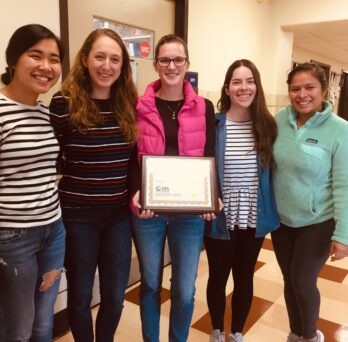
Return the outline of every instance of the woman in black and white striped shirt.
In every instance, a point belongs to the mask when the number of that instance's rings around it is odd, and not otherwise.
[[[10,39],[6,52],[7,67],[6,72],[1,75],[1,80],[6,86],[0,89],[0,314],[4,327],[4,336],[0,336],[1,341],[38,341],[49,342],[52,338],[53,311],[64,261],[65,233],[61,217],[61,212],[56,184],[56,161],[59,150],[59,146],[50,123],[48,108],[37,99],[39,95],[47,92],[59,79],[61,72],[61,60],[63,56],[63,49],[58,38],[44,26],[33,24],[18,28]]]
[[[215,221],[208,224],[205,242],[209,266],[209,277],[207,289],[207,300],[213,327],[213,331],[210,337],[210,342],[225,342],[224,328],[225,298],[226,285],[229,275],[232,269],[234,285],[232,300],[232,315],[231,332],[228,337],[230,342],[243,342],[243,330],[251,305],[253,294],[253,275],[256,262],[265,235],[278,228],[279,222],[270,175],[270,169],[273,165],[272,148],[276,135],[276,125],[274,119],[267,109],[259,73],[254,64],[246,59],[236,61],[228,68],[222,89],[218,107],[221,112],[217,114],[217,127],[216,156],[218,167],[219,183],[224,204],[224,208]]]

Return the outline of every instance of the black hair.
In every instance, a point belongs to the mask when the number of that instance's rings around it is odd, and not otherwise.
[[[327,91],[328,87],[328,81],[324,70],[321,66],[317,65],[319,64],[306,62],[298,65],[292,69],[288,75],[287,80],[288,87],[290,87],[294,77],[297,73],[304,72],[308,72],[314,77],[318,80],[321,85],[323,91]]]
[[[29,24],[20,27],[14,32],[9,41],[8,45],[6,49],[6,59],[7,65],[5,73],[1,74],[1,80],[3,84],[8,85],[12,81],[14,73],[14,67],[21,55],[29,49],[40,41],[44,39],[53,39],[57,44],[59,52],[60,59],[63,60],[64,56],[64,49],[62,43],[58,37],[50,30],[44,26],[37,24]]]

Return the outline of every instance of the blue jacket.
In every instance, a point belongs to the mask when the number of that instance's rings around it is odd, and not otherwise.
[[[276,230],[279,226],[279,219],[277,211],[270,170],[269,168],[262,169],[260,158],[258,157],[259,182],[257,204],[257,220],[256,237],[260,237],[264,236],[270,232]],[[224,161],[226,142],[226,118],[225,113],[219,113],[216,115],[217,121],[216,143],[215,147],[216,151],[215,155],[217,163],[218,175],[220,189],[223,189],[224,177]],[[216,219],[206,224],[206,234],[212,238],[223,239],[229,239],[229,234],[224,210],[222,210]]]

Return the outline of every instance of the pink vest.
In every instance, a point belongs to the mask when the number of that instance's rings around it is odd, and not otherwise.
[[[182,156],[203,156],[206,139],[206,107],[204,98],[196,94],[189,82],[184,81],[184,91],[185,101],[178,115],[179,126],[178,135],[178,140],[179,154]],[[155,105],[155,93],[160,87],[160,79],[149,84],[143,96],[138,99],[137,108],[137,122],[140,134],[138,145],[138,160],[143,154],[154,155],[164,155],[165,147],[165,134],[163,124],[160,116]]]

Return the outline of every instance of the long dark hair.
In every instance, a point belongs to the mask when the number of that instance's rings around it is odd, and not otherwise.
[[[115,31],[108,29],[98,29],[91,32],[86,38],[75,59],[74,65],[62,85],[62,90],[63,94],[69,97],[69,114],[70,122],[82,132],[89,127],[94,127],[102,123],[98,108],[91,98],[90,94],[92,90],[88,68],[84,65],[84,61],[88,56],[95,41],[102,36],[106,36],[112,39],[119,45],[122,50],[122,64],[120,76],[111,87],[110,96],[111,104],[111,108],[128,142],[135,142],[138,137],[138,132],[136,126],[136,109],[137,93],[136,88],[132,79],[132,74],[128,52],[121,38]]]
[[[9,41],[6,51],[6,60],[7,64],[6,71],[1,76],[1,81],[6,85],[10,84],[13,78],[15,71],[15,66],[17,63],[20,56],[33,46],[43,39],[53,39],[57,44],[59,52],[60,59],[63,60],[64,56],[64,49],[62,44],[60,40],[54,33],[44,26],[37,24],[29,24],[24,26],[20,27],[14,32]]]
[[[224,82],[221,91],[221,95],[217,105],[218,111],[227,112],[232,104],[230,98],[226,93],[226,88],[228,88],[233,75],[234,70],[242,66],[249,68],[252,72],[256,87],[256,93],[253,101],[250,107],[250,111],[252,122],[252,129],[255,142],[255,151],[259,154],[263,168],[268,165],[273,169],[275,165],[272,153],[273,145],[277,135],[277,126],[274,117],[270,113],[267,107],[264,92],[262,87],[260,73],[254,64],[250,61],[246,59],[240,59],[231,64],[226,73]]]

